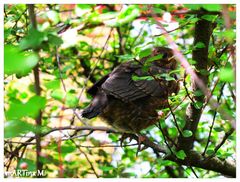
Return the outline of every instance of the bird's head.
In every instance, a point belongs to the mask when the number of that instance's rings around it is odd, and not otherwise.
[[[154,56],[163,55],[159,57],[161,58],[157,60],[152,63],[156,65],[157,66],[162,67],[170,69],[175,69],[177,65],[177,62],[174,57],[173,50],[169,48],[163,47],[155,47],[153,51],[152,56]]]

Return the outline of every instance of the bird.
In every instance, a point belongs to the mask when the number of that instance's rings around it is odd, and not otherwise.
[[[170,73],[177,68],[177,62],[174,57],[173,50],[166,47],[154,47],[149,55],[140,59],[135,59],[122,63],[115,68],[108,74],[104,76],[90,87],[87,91],[93,98],[88,106],[81,113],[82,117],[90,119],[98,116],[104,120],[109,125],[120,132],[128,134],[140,134],[141,130],[145,129],[159,121],[158,111],[169,106],[168,99],[173,93],[177,94],[179,91],[179,84],[176,75]],[[171,79],[167,79],[165,75],[170,75]]]

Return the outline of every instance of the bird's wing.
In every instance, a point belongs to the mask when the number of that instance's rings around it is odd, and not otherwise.
[[[97,94],[98,90],[105,81],[109,76],[109,74],[106,75],[99,80],[90,87],[87,91],[87,93],[91,95],[91,96],[95,96]]]
[[[155,80],[140,80],[134,81],[132,78],[133,74],[135,74],[139,76],[142,76],[149,75],[141,71],[141,66],[134,65],[130,64],[123,64],[121,65],[115,69],[113,71],[101,86],[104,91],[108,94],[113,96],[126,102],[132,101],[148,96],[155,96],[159,97],[167,94],[167,90],[166,86],[162,83]]]

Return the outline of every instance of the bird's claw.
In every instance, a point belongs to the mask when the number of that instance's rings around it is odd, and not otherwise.
[[[138,153],[141,151],[145,150],[147,147],[148,149],[148,147],[144,145],[142,147],[143,141],[147,140],[146,139],[146,136],[142,135],[138,135],[137,138],[138,136],[137,140],[138,146],[136,156],[138,156]],[[133,138],[134,138],[132,134],[127,133],[123,133],[123,134],[120,139],[120,146],[123,147],[123,143],[125,139],[130,138],[130,143]]]
[[[123,147],[123,143],[125,139],[130,138],[130,143],[132,139],[131,134],[125,133],[123,133],[120,139],[120,146]]]
[[[136,156],[138,156],[138,153],[141,151],[146,150],[144,149],[149,148],[147,146],[143,145],[143,147],[140,145],[144,143],[142,142],[146,140],[146,136],[142,135],[139,135],[138,138],[138,146]]]

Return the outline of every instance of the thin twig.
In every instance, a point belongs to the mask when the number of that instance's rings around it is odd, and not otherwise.
[[[62,83],[62,87],[63,86],[65,92],[67,92],[67,90],[63,80],[61,68],[60,60],[59,57],[58,48],[56,45],[56,58],[58,66],[59,73],[59,77]]]
[[[100,177],[97,173],[94,166],[88,156],[81,148],[72,138],[71,140],[78,149],[85,157],[89,164],[96,177],[99,178]]]
[[[186,95],[177,106],[176,105],[173,109],[172,108],[173,112],[184,102],[187,97]],[[166,119],[171,115],[171,111],[165,118]]]
[[[185,23],[186,24],[181,25],[176,28],[169,31],[167,31],[163,33],[156,35],[153,36],[156,37],[164,35],[164,34],[173,32],[184,27],[190,23],[189,21]]]
[[[236,129],[232,128],[227,132],[226,132],[221,142],[215,147],[214,152],[215,153],[218,151],[228,138],[235,130]]]
[[[191,101],[193,104],[195,103],[193,99],[190,95],[186,86],[186,75],[187,75],[185,70],[184,74],[183,85],[185,89],[187,96]]]
[[[192,166],[189,166],[189,167],[197,179],[198,178],[199,178]]]
[[[158,128],[159,128],[162,134],[164,141],[164,142],[168,148],[172,155],[174,155],[174,152],[172,151],[171,147],[168,143],[164,134],[163,130],[161,126],[161,125],[160,121],[158,124]]]
[[[41,150],[41,135],[40,133],[36,133],[36,166],[37,170],[41,171],[43,166],[43,165],[40,158]],[[39,69],[39,64],[37,64],[34,68],[33,70],[35,82],[34,81],[35,86],[35,90],[36,94],[40,96],[41,94],[40,80]],[[34,6],[33,4],[29,4],[28,7],[29,17],[33,28],[36,29],[37,29],[36,15],[35,14],[34,10]],[[39,128],[41,127],[42,113],[40,110],[39,113],[35,121],[36,122],[36,126]],[[37,177],[41,177],[38,173]],[[37,53],[37,50],[34,51]]]
[[[211,124],[209,133],[206,145],[203,153],[201,154],[204,156],[205,156],[208,146],[209,145],[212,131],[214,125],[217,112],[217,109],[215,109],[213,117],[212,124]],[[219,104],[220,101],[221,96],[222,98],[223,91],[225,84],[226,83],[224,83],[221,88],[220,91],[220,93],[217,99]]]
[[[214,153],[205,158],[204,157],[204,161],[206,161],[214,157],[219,149],[220,149],[225,142],[228,138],[235,130],[236,129],[232,128],[227,132],[226,132],[222,140],[214,149]]]
[[[144,24],[141,28],[138,34],[135,38],[134,40],[130,46],[130,47],[134,47],[134,46],[137,42],[137,40],[142,33],[142,31],[143,31],[146,24],[145,22]]]
[[[177,145],[172,138],[171,139],[168,135],[167,129],[165,133],[163,129],[162,131],[164,132],[162,134],[176,147],[177,147]],[[159,124],[160,126],[160,122],[158,122],[158,126],[156,123],[155,126],[160,129]]]
[[[92,146],[88,145],[79,145],[80,147],[89,148],[103,148],[120,147],[135,146],[139,144],[137,143],[133,143],[135,144],[127,144],[120,146],[122,145],[96,145]],[[4,140],[4,143],[19,144],[24,144],[24,148],[25,147],[28,145],[36,145],[36,142],[24,142],[12,141]],[[73,139],[75,138],[69,137],[71,138],[61,139],[63,141]],[[47,143],[50,142],[48,143],[52,142],[50,139],[49,141],[46,141]],[[79,137],[86,136],[84,135],[80,135],[82,136],[77,136]],[[23,153],[24,152],[22,152],[21,157]]]
[[[236,97],[233,91],[232,87],[230,83],[228,83],[230,94],[231,92],[231,96],[235,104],[236,104]]]

